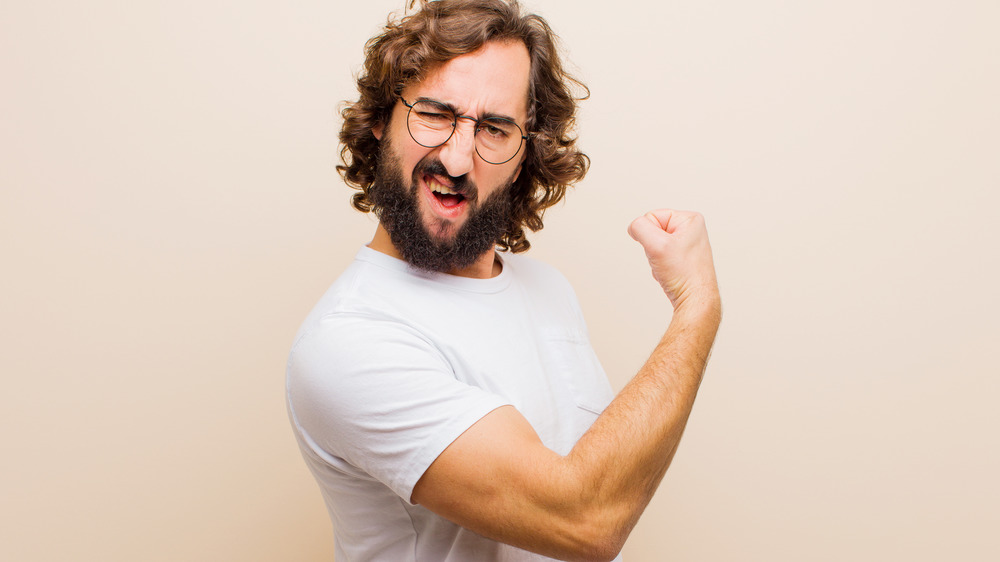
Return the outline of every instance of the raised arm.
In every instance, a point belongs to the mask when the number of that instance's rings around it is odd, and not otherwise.
[[[701,214],[661,209],[638,218],[629,226],[629,234],[643,246],[654,275],[675,308],[672,320],[647,362],[598,418],[565,458],[546,448],[528,422],[513,407],[501,407],[480,420],[455,441],[435,460],[415,486],[411,500],[454,522],[490,538],[559,559],[570,560],[610,560],[616,556],[660,482],[675,453],[701,381],[721,317],[721,305],[707,232]]]

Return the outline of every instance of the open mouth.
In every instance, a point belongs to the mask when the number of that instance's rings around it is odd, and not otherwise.
[[[435,176],[425,176],[424,180],[433,195],[440,203],[444,208],[452,208],[456,207],[465,201],[466,197],[451,187],[443,184]]]

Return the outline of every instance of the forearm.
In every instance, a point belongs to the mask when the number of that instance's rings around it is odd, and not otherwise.
[[[579,507],[587,516],[602,519],[607,528],[613,528],[622,542],[632,529],[668,468],[679,443],[702,378],[721,318],[721,310],[716,296],[715,301],[677,310],[665,334],[645,364],[581,439],[565,460],[584,485]]]

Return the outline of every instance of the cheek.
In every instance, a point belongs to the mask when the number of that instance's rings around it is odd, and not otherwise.
[[[481,194],[484,198],[496,193],[509,184],[514,182],[520,171],[520,166],[513,167],[507,166],[497,166],[484,164],[494,169],[486,170],[487,173],[481,176],[483,179],[477,184],[480,186]]]
[[[416,165],[425,154],[417,149],[412,143],[406,141],[410,140],[408,134],[405,129],[401,132],[395,127],[390,127],[387,132],[382,141],[395,157],[399,165],[399,172],[408,184],[411,180],[413,171]]]

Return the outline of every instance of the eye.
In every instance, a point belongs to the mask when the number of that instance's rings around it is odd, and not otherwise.
[[[513,124],[504,121],[485,121],[480,124],[478,131],[498,140],[507,139],[512,133]]]
[[[454,116],[450,109],[443,105],[435,102],[427,101],[418,101],[412,108],[411,114],[426,123],[439,126],[445,124],[449,125],[454,122]]]
[[[443,112],[437,111],[426,111],[422,110],[417,112],[418,117],[424,120],[432,122],[438,122],[451,121],[450,115]]]

